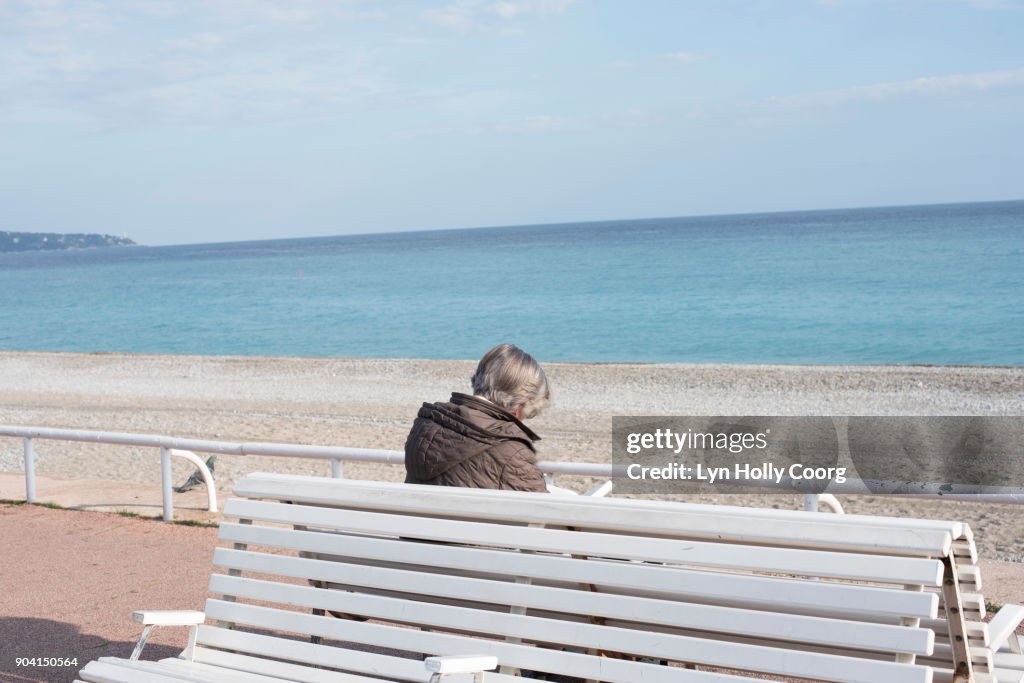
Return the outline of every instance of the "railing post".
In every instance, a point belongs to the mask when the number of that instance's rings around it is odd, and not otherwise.
[[[171,481],[171,469],[169,448],[165,447],[161,447],[160,451],[161,457],[161,476],[163,507],[163,521],[173,521],[173,505]]]
[[[817,512],[819,508],[817,494],[804,494],[803,499],[803,507],[804,511]]]
[[[339,459],[335,458],[331,458],[331,462],[332,478],[343,478],[342,463]]]
[[[23,440],[24,452],[24,465],[26,492],[26,502],[31,503],[36,503],[36,492],[34,458],[32,438],[25,437]]]

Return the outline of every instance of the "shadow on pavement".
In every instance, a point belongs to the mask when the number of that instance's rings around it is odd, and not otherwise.
[[[57,621],[37,618],[0,617],[0,683],[38,682],[43,683],[69,683],[77,677],[79,670],[92,660],[105,656],[129,657],[135,645],[135,641],[111,642],[100,636],[80,632],[75,626]],[[153,643],[146,646],[142,658],[148,660],[155,660],[179,655],[180,648]],[[27,663],[18,664],[18,658],[25,659],[57,658],[67,660],[77,660],[77,664],[57,665],[40,666]]]

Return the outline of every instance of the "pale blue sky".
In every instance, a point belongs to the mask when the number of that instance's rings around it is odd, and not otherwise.
[[[372,232],[687,215],[1024,198],[1024,2],[1016,0],[798,0],[750,1],[444,0],[433,2],[194,0],[0,0],[0,230],[124,233],[148,245]]]

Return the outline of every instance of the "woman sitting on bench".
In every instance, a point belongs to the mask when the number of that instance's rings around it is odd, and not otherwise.
[[[501,344],[488,351],[481,359],[471,380],[473,395],[454,392],[448,402],[423,403],[405,444],[406,483],[543,492],[547,490],[543,476],[537,466],[534,442],[541,438],[522,422],[536,416],[550,404],[551,393],[545,373],[533,357],[512,344]]]

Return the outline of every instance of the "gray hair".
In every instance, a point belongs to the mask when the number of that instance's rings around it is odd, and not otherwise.
[[[544,371],[533,357],[512,344],[500,344],[487,352],[481,359],[471,380],[474,394],[482,397],[509,411],[521,410],[520,416],[524,419],[535,417],[549,405],[551,397],[551,391]]]

